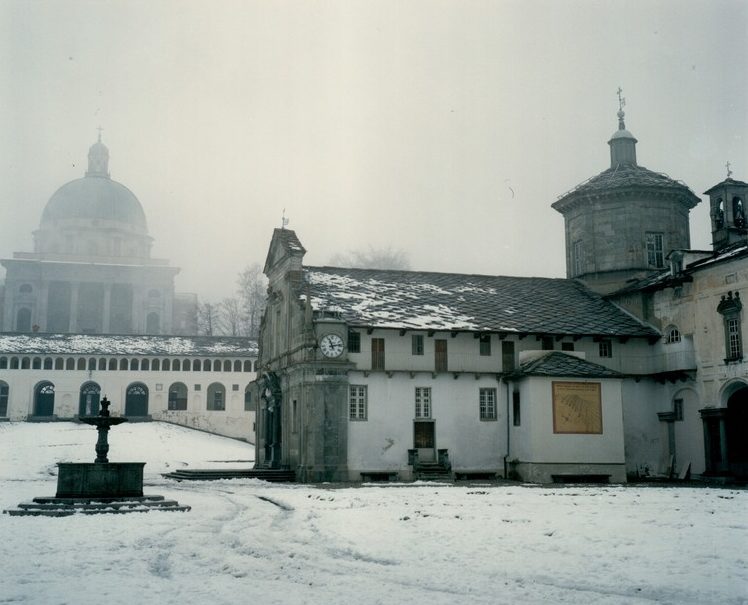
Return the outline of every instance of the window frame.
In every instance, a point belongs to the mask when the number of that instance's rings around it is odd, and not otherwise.
[[[422,334],[413,334],[411,340],[411,347],[412,355],[417,356],[422,356],[425,354],[424,337]]]
[[[658,269],[661,269],[665,267],[664,258],[664,233],[660,232],[648,232],[645,233],[645,243],[647,258],[647,264]]]
[[[481,387],[479,390],[479,420],[484,421],[498,421],[497,390],[495,387]]]
[[[432,419],[432,391],[431,387],[415,387],[414,396],[414,418],[418,420],[428,420]]]
[[[348,337],[347,348],[349,353],[361,353],[361,333],[358,331],[348,329]]]
[[[605,358],[609,359],[613,357],[613,344],[611,339],[604,338],[599,340],[598,347],[598,356],[601,358]]]
[[[368,385],[349,385],[349,395],[348,399],[349,407],[349,421],[368,421]]]

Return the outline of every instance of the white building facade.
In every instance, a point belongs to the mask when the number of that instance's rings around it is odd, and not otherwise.
[[[248,386],[255,376],[254,370],[257,356],[256,343],[248,339],[223,337],[94,336],[88,335],[26,335],[4,334],[0,336],[0,421],[37,421],[74,420],[80,416],[98,414],[100,398],[107,397],[111,402],[111,414],[127,416],[131,421],[161,420],[217,434],[251,441],[254,429],[256,402]]]

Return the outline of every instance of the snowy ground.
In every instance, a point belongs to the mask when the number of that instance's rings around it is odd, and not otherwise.
[[[192,512],[35,518],[0,516],[0,603],[88,605],[101,603],[212,604],[327,604],[414,603],[443,604],[596,603],[605,604],[664,603],[748,603],[748,492],[742,490],[598,487],[594,488],[420,484],[339,488],[268,484],[254,480],[178,483],[162,478],[159,473],[181,467],[251,466],[252,446],[161,423],[116,426],[111,432],[111,461],[146,461],[146,493],[163,495],[192,506]],[[0,509],[12,508],[31,497],[55,495],[57,461],[93,461],[96,432],[91,427],[72,424],[0,424]]]

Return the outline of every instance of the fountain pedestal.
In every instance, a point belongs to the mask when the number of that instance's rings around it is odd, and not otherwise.
[[[123,463],[58,463],[58,477],[56,497],[61,498],[98,497],[113,498],[135,496],[143,496],[143,474],[144,462],[125,462]]]

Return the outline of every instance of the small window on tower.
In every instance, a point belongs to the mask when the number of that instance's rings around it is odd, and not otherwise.
[[[649,265],[658,268],[664,268],[664,256],[663,233],[646,232],[646,239],[647,261]]]

